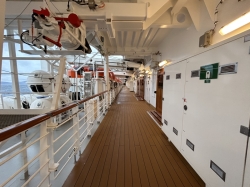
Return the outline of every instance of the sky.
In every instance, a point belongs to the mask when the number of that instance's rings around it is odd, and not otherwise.
[[[35,70],[40,69],[41,69],[40,61],[22,60],[23,61],[18,60],[20,61],[17,61],[18,71],[20,73],[30,73]],[[2,65],[2,71],[3,73],[8,72],[10,72],[10,62],[7,60],[3,60]],[[3,57],[9,57],[9,52],[8,45],[9,44],[5,43],[3,45]],[[21,53],[20,50],[19,52],[20,48],[19,44],[16,44],[16,56],[19,57],[27,57],[27,54]],[[11,82],[11,75],[9,74],[2,74],[2,78],[1,81],[4,82]],[[19,75],[19,81],[21,82],[26,81],[27,77],[28,76],[25,76]],[[34,57],[38,55],[33,55]]]

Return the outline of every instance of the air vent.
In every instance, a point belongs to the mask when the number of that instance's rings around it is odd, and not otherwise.
[[[210,164],[210,168],[224,181],[225,181],[226,175],[226,173],[218,166],[211,160]]]
[[[166,80],[170,80],[170,75],[167,75],[166,78]]]
[[[191,71],[191,75],[192,79],[194,77],[199,77],[199,70],[194,70],[196,71]]]
[[[186,140],[186,144],[190,149],[194,151],[194,144],[187,139]]]
[[[168,125],[168,123],[164,118],[164,124],[167,125]]]
[[[181,73],[177,74],[176,75],[176,79],[181,79]]]
[[[178,137],[178,130],[173,127],[173,131]]]
[[[219,73],[220,75],[227,74],[233,74],[237,73],[237,71],[238,63],[233,63],[235,64],[230,64],[224,65],[219,67]]]

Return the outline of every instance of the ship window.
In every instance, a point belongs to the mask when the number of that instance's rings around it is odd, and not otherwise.
[[[30,85],[30,87],[32,91],[33,92],[37,92],[36,86],[34,85]]]
[[[43,85],[30,85],[30,87],[33,93],[34,92],[45,92],[44,87],[43,89]]]
[[[43,89],[43,85],[36,85],[36,87],[39,93],[40,92],[45,92],[44,87]]]

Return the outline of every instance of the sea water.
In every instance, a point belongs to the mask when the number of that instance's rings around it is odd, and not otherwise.
[[[0,94],[2,94],[2,96],[8,96],[13,95],[12,84],[12,82],[1,82],[1,85]],[[20,93],[21,95],[31,93],[31,92],[26,82],[19,82],[19,88],[21,93]]]

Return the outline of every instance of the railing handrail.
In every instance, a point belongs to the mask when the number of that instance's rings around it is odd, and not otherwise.
[[[0,142],[5,140],[26,130],[39,124],[40,123],[45,121],[49,119],[50,118],[62,113],[75,107],[78,105],[83,103],[89,100],[108,92],[107,90],[105,91],[82,100],[72,102],[67,104],[67,105],[51,111],[47,113],[36,116],[18,123],[12,125],[0,130]]]

